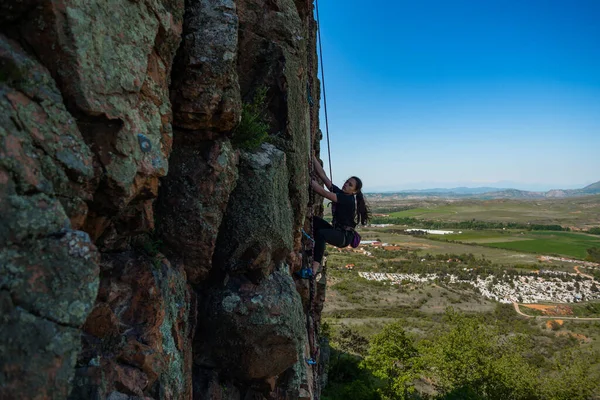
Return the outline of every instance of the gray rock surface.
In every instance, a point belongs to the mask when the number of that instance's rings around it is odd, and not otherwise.
[[[231,277],[222,288],[211,291],[201,314],[203,327],[202,342],[196,344],[200,351],[196,352],[195,361],[201,365],[214,363],[229,375],[242,381],[266,379],[281,374],[298,360],[298,349],[304,346],[305,317],[302,311],[300,300],[286,266],[282,265],[257,285],[241,277]]]
[[[263,144],[256,153],[243,152],[240,158],[240,172],[237,184],[231,195],[221,227],[213,260],[214,266],[229,273],[237,274],[251,272],[260,276],[267,276],[274,266],[285,259],[292,250],[293,246],[292,238],[290,234],[293,230],[293,212],[290,202],[288,188],[289,177],[287,171],[284,153],[270,144]]]

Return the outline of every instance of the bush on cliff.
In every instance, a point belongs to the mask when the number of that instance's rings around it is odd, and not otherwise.
[[[265,141],[268,136],[269,125],[264,120],[264,112],[266,108],[266,100],[267,88],[263,86],[257,90],[252,101],[248,103],[244,103],[242,109],[242,113],[240,122],[235,130],[232,142],[235,147],[251,151],[256,149]]]

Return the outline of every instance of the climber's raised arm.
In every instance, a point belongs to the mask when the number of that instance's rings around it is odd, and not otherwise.
[[[316,193],[334,202],[337,202],[337,195],[324,189],[316,180],[312,179],[311,182],[311,186]],[[331,185],[331,183],[329,180],[329,184]]]
[[[319,177],[324,183],[327,189],[331,191],[332,189],[332,183],[330,179],[327,176],[321,164],[318,159],[314,156],[313,157],[313,161],[314,169],[317,174]]]

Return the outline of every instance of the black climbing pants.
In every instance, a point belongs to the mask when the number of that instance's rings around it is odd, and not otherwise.
[[[314,261],[321,263],[324,253],[326,243],[342,248],[347,246],[349,244],[348,237],[349,232],[340,229],[336,229],[326,221],[319,217],[314,216],[312,220],[313,224],[313,232],[315,241],[314,254]]]

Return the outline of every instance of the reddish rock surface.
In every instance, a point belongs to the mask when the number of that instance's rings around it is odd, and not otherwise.
[[[300,267],[300,232],[310,207],[307,189],[310,153],[318,150],[318,92],[315,33],[311,2],[286,0],[190,0],[91,1],[85,0],[11,0],[0,3],[0,271],[0,398],[5,399],[212,399],[312,399],[319,396],[318,369],[309,367],[304,360],[314,353],[313,329],[318,329],[319,317],[305,316],[310,307],[319,312],[325,294],[319,285],[316,303],[310,304],[307,282],[295,284],[291,273]],[[268,126],[268,142],[254,150],[233,147],[244,103],[250,101],[261,87],[268,90],[261,117]],[[309,106],[306,87],[310,83],[314,107]]]
[[[316,54],[316,39],[309,26],[309,15],[312,20],[312,2],[298,1],[279,1],[251,0],[236,3],[239,20],[238,72],[242,98],[247,101],[251,100],[257,87],[263,86],[268,89],[267,96],[268,106],[266,111],[271,127],[269,141],[285,152],[289,178],[288,189],[293,212],[293,230],[294,248],[299,249],[301,237],[300,229],[303,225],[307,212],[308,196],[309,148],[319,152],[318,138],[313,138],[311,144],[309,132],[317,132],[320,94],[318,88]],[[311,73],[313,105],[309,108],[307,96],[307,84]],[[315,118],[313,122],[312,131],[309,117],[311,110]],[[293,269],[300,268],[298,263]]]
[[[87,210],[85,201],[91,199],[92,157],[72,117],[63,105],[63,99],[47,70],[30,56],[14,41],[0,34],[0,222],[0,399],[35,399],[65,398],[69,393],[76,357],[80,350],[79,329],[92,309],[98,286],[98,251],[86,233],[72,228],[79,228]]]
[[[41,0],[19,24],[20,35],[55,78],[69,108],[86,141],[93,150],[99,187],[90,205],[94,211],[88,217],[85,230],[93,233],[95,241],[111,223],[117,223],[120,214],[127,207],[156,198],[159,177],[166,175],[172,139],[171,114],[168,92],[171,63],[180,40],[183,14],[183,0],[177,1],[104,2],[77,0]]]
[[[103,256],[100,288],[94,309],[83,327],[84,350],[79,357],[77,377],[73,397],[78,398],[98,396],[104,398],[114,391],[131,395],[168,399],[182,399],[191,397],[191,339],[196,317],[190,308],[194,306],[195,300],[187,285],[184,271],[174,268],[160,253],[153,257],[128,252]]]

